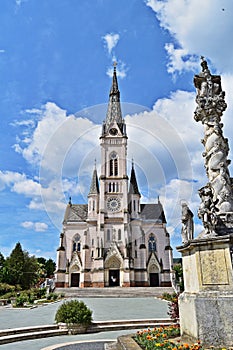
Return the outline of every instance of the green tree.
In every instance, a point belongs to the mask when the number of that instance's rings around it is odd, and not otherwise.
[[[45,264],[45,268],[47,273],[47,277],[50,277],[54,275],[54,272],[56,268],[56,264],[52,259],[48,259]]]
[[[3,282],[4,282],[5,265],[5,259],[2,253],[0,251],[0,283]]]
[[[48,278],[54,275],[54,272],[56,268],[56,264],[51,258],[47,260],[43,257],[39,257],[38,259],[37,257],[37,260],[40,264],[41,268],[45,270],[45,277],[49,277]]]
[[[37,259],[33,256],[29,256],[29,253],[27,251],[23,251],[20,243],[18,242],[8,258],[6,260],[5,265],[6,269],[6,273],[4,278],[4,282],[8,283],[8,284],[16,286],[16,285],[20,285],[22,289],[28,289],[33,286],[36,282],[38,278],[38,264]]]
[[[180,291],[181,293],[184,289],[184,285],[183,272],[182,264],[178,263],[174,265],[173,268],[175,272],[175,278],[176,284],[180,287]]]

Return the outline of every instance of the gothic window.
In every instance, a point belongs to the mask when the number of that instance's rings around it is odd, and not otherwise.
[[[111,237],[110,236],[110,229],[107,229],[107,241],[110,241]]]
[[[156,250],[156,242],[155,238],[153,234],[151,234],[148,241],[148,248],[149,252],[155,252]]]
[[[117,154],[116,152],[112,152],[110,155],[110,163],[109,176],[118,176],[118,159]]]
[[[94,239],[92,239],[92,246],[94,246]]]
[[[135,258],[137,258],[137,250],[135,250]]]
[[[95,201],[93,201],[93,211],[95,211]]]
[[[121,229],[118,229],[118,240],[121,240]]]
[[[135,246],[137,246],[137,240],[135,240]]]
[[[134,199],[133,203],[134,207],[134,211],[136,211],[136,201]]]
[[[79,234],[76,234],[73,239],[73,251],[75,251],[80,252],[81,248],[81,239]]]

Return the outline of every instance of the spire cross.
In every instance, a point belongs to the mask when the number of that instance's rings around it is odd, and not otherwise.
[[[116,72],[117,62],[115,61],[113,62],[114,72]]]

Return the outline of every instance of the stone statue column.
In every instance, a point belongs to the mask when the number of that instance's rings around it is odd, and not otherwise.
[[[204,235],[209,235],[214,236],[231,233],[233,225],[233,196],[232,185],[228,167],[230,163],[228,156],[229,150],[228,139],[223,137],[223,125],[221,122],[221,117],[227,106],[225,102],[225,93],[221,87],[221,77],[217,75],[212,75],[209,70],[206,60],[202,56],[202,72],[194,76],[194,83],[197,93],[196,98],[197,106],[194,114],[194,118],[197,122],[201,121],[204,126],[204,138],[201,140],[205,148],[203,154],[206,173],[209,181],[206,186],[199,190],[199,194],[202,201],[198,213],[199,218],[201,218],[205,229]]]
[[[184,280],[184,291],[179,297],[179,305],[181,336],[185,342],[187,338],[193,342],[200,340],[205,348],[215,347],[226,348],[233,345],[233,267],[232,262],[233,240],[233,203],[232,182],[228,168],[229,164],[228,155],[229,150],[228,141],[223,135],[223,126],[221,119],[223,113],[227,106],[224,99],[225,95],[221,87],[221,76],[211,75],[206,62],[202,57],[202,72],[194,76],[194,83],[197,90],[196,100],[197,104],[194,117],[196,121],[201,121],[204,127],[204,137],[202,141],[205,148],[203,155],[208,180],[207,184],[198,191],[201,199],[198,215],[202,220],[205,230],[193,240],[192,214],[187,205],[182,204],[182,245],[176,248],[182,255],[182,260]]]

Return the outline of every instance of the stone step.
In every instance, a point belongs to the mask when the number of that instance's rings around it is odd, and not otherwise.
[[[123,325],[131,324],[135,324],[135,325],[144,323],[142,324],[152,325],[150,324],[161,326],[159,325],[171,324],[172,320],[168,318],[166,318],[161,319],[140,319],[122,320],[115,320],[99,321],[95,321],[92,323],[94,327],[95,326],[103,326],[116,325],[120,325],[125,324]]]
[[[0,339],[0,345],[1,345],[14,342],[28,340],[42,338],[51,337],[55,336],[66,335],[68,334],[68,330],[63,330],[57,329],[55,330],[38,331],[34,332],[26,333],[21,333],[10,335],[2,336]]]
[[[164,293],[173,293],[175,290],[171,287],[132,287],[128,288],[116,287],[108,288],[110,287],[100,288],[84,288],[72,287],[70,288],[56,288],[56,293],[63,293],[67,297],[80,297],[84,298],[91,297],[111,297],[115,298],[124,297],[160,297]]]
[[[29,327],[24,327],[11,329],[6,329],[0,330],[0,339],[4,336],[8,336],[18,334],[37,332],[48,331],[53,330],[57,330],[59,329],[58,325],[54,324],[55,325],[44,325]]]

